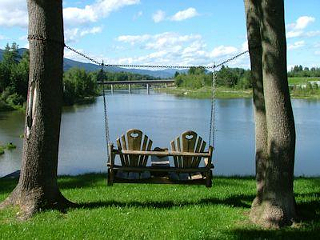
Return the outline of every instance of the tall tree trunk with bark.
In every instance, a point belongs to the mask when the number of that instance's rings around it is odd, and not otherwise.
[[[262,51],[250,49],[251,60],[253,68],[253,74],[262,74],[265,110],[261,109],[261,115],[265,111],[265,118],[256,118],[256,125],[257,129],[256,136],[257,155],[259,146],[262,146],[262,152],[267,155],[259,160],[257,166],[257,196],[252,205],[250,217],[254,222],[266,227],[279,227],[292,224],[296,216],[295,202],[293,191],[294,158],[295,150],[295,130],[294,121],[288,85],[287,76],[286,41],[285,34],[284,11],[284,5],[283,0],[265,0],[259,1],[249,0],[245,0],[247,19],[247,28],[249,45],[261,47],[254,42],[260,31]],[[257,64],[258,59],[261,59],[262,65],[262,70],[258,70]],[[255,101],[256,114],[259,110],[259,104]],[[259,86],[254,85],[254,95],[256,93]],[[265,144],[263,148],[261,142]]]
[[[62,0],[28,0],[30,51],[30,62],[29,89],[27,103],[27,108],[21,172],[19,183],[11,194],[0,206],[4,207],[7,205],[17,205],[21,207],[25,216],[29,216],[42,209],[60,207],[69,203],[62,195],[59,190],[57,183],[58,150],[61,118],[62,96],[63,54],[64,45],[62,10]]]

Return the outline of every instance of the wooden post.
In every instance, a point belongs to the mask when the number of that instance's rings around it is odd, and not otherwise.
[[[129,89],[129,94],[131,94],[131,84],[129,84],[128,91]]]
[[[148,83],[147,85],[147,94],[149,95],[150,94],[149,85]]]
[[[111,84],[111,92],[113,95],[114,91],[113,84]]]

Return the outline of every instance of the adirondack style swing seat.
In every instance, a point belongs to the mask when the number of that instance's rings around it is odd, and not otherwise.
[[[111,143],[107,146],[109,147],[108,170],[108,185],[113,185],[113,183],[152,183],[175,184],[191,184],[204,185],[208,187],[212,187],[212,172],[213,164],[211,163],[212,159],[213,147],[209,146],[208,151],[204,151],[207,143],[193,131],[185,131],[182,135],[171,141],[171,150],[164,149],[163,151],[151,150],[153,142],[138,129],[131,129],[126,132],[126,134],[117,139],[117,148]],[[150,165],[149,156],[164,157],[173,157],[173,164],[165,166]],[[116,164],[115,159],[118,154],[121,164]],[[201,162],[203,166],[199,166]],[[159,172],[162,172],[159,177]]]

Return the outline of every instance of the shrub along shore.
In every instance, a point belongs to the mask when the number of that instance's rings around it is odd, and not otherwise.
[[[249,211],[256,192],[256,185],[253,177],[213,177],[213,187],[209,189],[203,186],[133,184],[116,184],[112,187],[106,186],[106,174],[89,174],[77,176],[60,176],[58,182],[63,195],[73,202],[78,203],[78,206],[62,211],[54,210],[41,212],[31,219],[23,222],[17,219],[19,209],[12,209],[0,210],[0,239],[138,239],[320,239],[320,178],[297,178],[294,182],[294,188],[299,214],[301,218],[295,226],[284,228],[280,230],[265,230],[254,225],[249,220]],[[0,203],[14,188],[18,179],[0,179]]]
[[[292,98],[303,99],[320,99],[320,78],[298,77],[289,77],[289,85],[290,93]],[[156,91],[164,93],[172,94],[183,97],[196,98],[200,99],[211,98],[212,94],[212,88],[208,86],[203,87],[194,89],[185,87],[175,87],[161,88],[157,88]],[[245,98],[252,98],[252,88],[242,88],[237,86],[233,87],[219,86],[215,90],[215,97],[220,99]]]

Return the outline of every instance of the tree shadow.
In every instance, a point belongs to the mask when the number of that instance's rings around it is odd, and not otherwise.
[[[14,179],[10,179],[10,178],[8,179],[0,179],[0,194],[8,194],[15,188],[18,183],[18,178]]]
[[[317,228],[288,228],[277,230],[252,229],[238,229],[228,232],[228,233],[236,236],[235,240],[236,239],[291,239],[289,240],[296,239],[320,239],[320,228],[315,227]]]
[[[146,202],[132,201],[124,202],[112,200],[106,201],[95,201],[91,202],[79,203],[69,207],[69,209],[86,209],[107,208],[111,207],[116,208],[121,208],[125,207],[129,208],[134,207],[132,208],[161,209],[170,209],[178,207],[195,206],[197,205],[202,206],[219,205],[223,205],[231,207],[244,208],[248,209],[252,206],[244,201],[252,201],[255,195],[235,195],[224,199],[214,198],[204,198],[197,201],[176,201],[178,202],[170,201],[144,201]]]
[[[59,176],[58,181],[59,188],[62,190],[70,189],[83,188],[91,188],[96,184],[102,181],[106,181],[107,178],[106,173],[102,174],[104,173],[99,174],[94,173],[90,174],[78,175],[77,177],[69,176]]]

